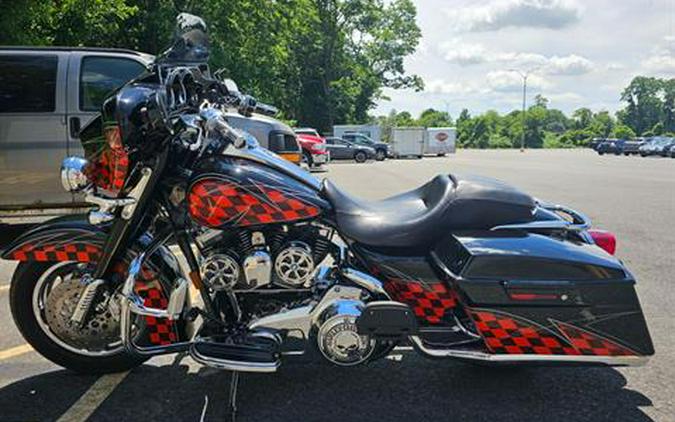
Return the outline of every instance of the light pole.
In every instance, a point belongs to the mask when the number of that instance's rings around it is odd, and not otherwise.
[[[523,81],[523,91],[522,114],[522,129],[521,146],[520,151],[523,152],[525,151],[525,141],[526,111],[526,102],[527,80],[529,75],[537,69],[532,69],[523,71],[516,69],[508,69],[508,71],[518,73],[522,77]]]

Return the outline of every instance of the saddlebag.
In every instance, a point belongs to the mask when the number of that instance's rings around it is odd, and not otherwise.
[[[474,330],[482,336],[488,353],[523,355],[555,355],[620,357],[653,355],[654,349],[635,290],[635,279],[620,261],[595,245],[523,231],[500,231],[457,232],[441,241],[433,251],[434,260],[452,279]]]

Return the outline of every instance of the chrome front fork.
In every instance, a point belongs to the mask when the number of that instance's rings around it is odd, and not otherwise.
[[[163,318],[175,321],[180,319],[185,309],[188,287],[188,281],[180,277],[175,281],[169,297],[167,308],[163,309],[149,307],[144,305],[144,300],[136,292],[136,282],[140,275],[146,255],[143,253],[133,259],[129,267],[129,272],[120,294],[121,312],[121,339],[124,346],[129,352],[142,355],[155,355],[187,351],[192,341],[179,342],[160,346],[137,346],[134,341],[133,324],[136,316]]]

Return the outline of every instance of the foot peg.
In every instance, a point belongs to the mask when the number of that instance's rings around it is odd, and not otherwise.
[[[265,331],[248,333],[238,338],[226,336],[215,336],[199,338],[195,340],[190,349],[190,354],[195,361],[207,366],[225,370],[247,372],[275,372],[280,365],[280,351],[282,340],[278,334]]]

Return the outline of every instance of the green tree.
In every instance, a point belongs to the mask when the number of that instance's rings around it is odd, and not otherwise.
[[[608,112],[603,110],[597,113],[593,114],[592,120],[588,128],[598,137],[609,137],[609,136],[613,129],[615,124],[614,120]]]
[[[663,104],[659,97],[660,92],[663,86],[663,81],[656,78],[639,76],[634,78],[621,94],[621,100],[627,103],[626,107],[619,116],[623,124],[630,126],[636,133],[641,134],[649,129],[653,128],[659,121],[663,110]]]
[[[612,133],[612,137],[619,139],[632,139],[636,136],[634,131],[629,127],[625,125],[621,124],[620,124],[616,126],[615,127]]]
[[[573,120],[575,129],[584,129],[589,127],[592,121],[593,115],[592,111],[587,108],[579,108],[573,112],[572,118]]]
[[[417,120],[416,124],[420,126],[429,127],[443,127],[452,126],[453,122],[450,116],[447,112],[443,112],[430,108],[422,112]]]

